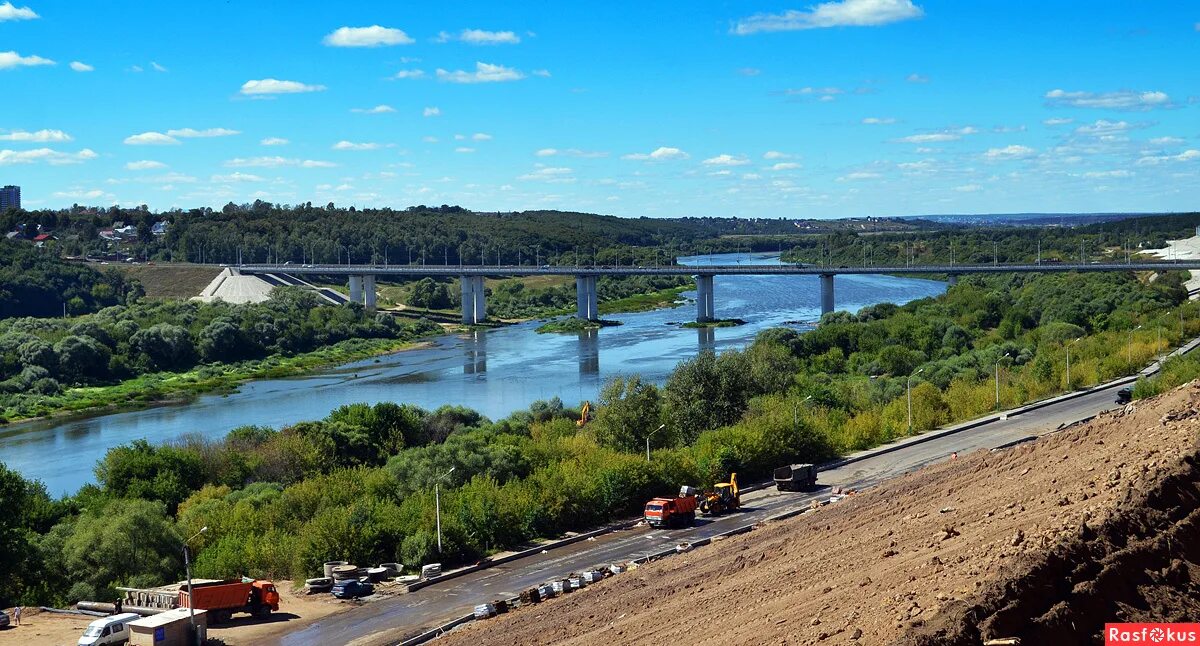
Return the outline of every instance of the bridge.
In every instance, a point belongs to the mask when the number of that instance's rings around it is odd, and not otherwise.
[[[877,275],[916,275],[945,274],[953,286],[960,275],[1010,273],[1061,273],[1072,272],[1200,270],[1200,259],[1164,262],[1123,262],[991,264],[975,265],[835,266],[791,265],[624,266],[428,265],[317,265],[267,264],[241,265],[230,269],[243,274],[347,276],[351,301],[373,310],[376,305],[375,283],[378,276],[414,277],[456,277],[460,279],[463,324],[475,324],[486,320],[485,277],[574,276],[576,281],[577,317],[588,320],[598,320],[596,280],[600,276],[689,276],[696,281],[697,322],[715,321],[713,278],[718,275],[814,275],[820,277],[822,315],[835,310],[834,278],[838,275],[870,274]]]

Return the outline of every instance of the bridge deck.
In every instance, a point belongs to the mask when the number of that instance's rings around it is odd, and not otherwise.
[[[234,267],[242,273],[249,274],[364,275],[428,276],[530,276],[553,275],[587,276],[598,275],[622,276],[645,275],[817,275],[876,274],[936,274],[1029,273],[1120,271],[1158,271],[1200,269],[1200,259],[1170,262],[1005,264],[971,265],[859,266],[737,265],[634,267],[594,266],[495,266],[395,265],[246,265]]]

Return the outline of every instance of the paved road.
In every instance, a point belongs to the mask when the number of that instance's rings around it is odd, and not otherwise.
[[[829,497],[829,486],[862,489],[958,453],[991,448],[1054,431],[1062,425],[1077,422],[1115,406],[1117,386],[1112,386],[987,425],[906,445],[887,452],[868,451],[869,457],[819,474],[820,489],[811,493],[783,493],[768,489],[744,494],[744,511],[729,516],[700,520],[694,528],[667,531],[638,527],[609,534],[434,585],[414,592],[371,603],[301,628],[274,643],[286,646],[302,646],[354,642],[356,646],[393,643],[470,612],[473,605],[518,594],[522,589],[598,565],[626,561],[671,547],[681,541],[693,541],[808,505],[812,500]]]

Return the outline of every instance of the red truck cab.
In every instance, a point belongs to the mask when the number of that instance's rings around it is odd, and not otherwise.
[[[695,519],[696,503],[696,496],[681,496],[674,498],[654,498],[647,503],[644,510],[644,519],[651,527],[682,527],[692,525]]]

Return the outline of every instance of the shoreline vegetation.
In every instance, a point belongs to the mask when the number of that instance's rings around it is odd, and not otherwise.
[[[701,322],[693,321],[682,323],[680,327],[692,329],[723,328],[735,327],[747,324],[748,322],[739,318],[734,318],[730,319],[723,319]]]
[[[550,333],[562,333],[566,334],[622,325],[621,321],[611,320],[585,320],[569,316],[547,322],[536,328],[535,332],[539,334]]]
[[[97,483],[56,501],[42,487],[0,467],[0,478],[21,493],[9,507],[25,532],[11,553],[16,577],[4,593],[29,605],[51,605],[112,596],[115,586],[176,580],[183,566],[177,556],[179,539],[209,528],[194,544],[193,574],[213,579],[237,572],[262,578],[304,580],[334,556],[356,562],[402,561],[414,569],[435,560],[450,568],[543,536],[579,531],[635,513],[647,499],[689,484],[705,487],[735,472],[748,481],[767,476],[779,463],[820,461],[1130,373],[1200,331],[1200,303],[1189,302],[1177,271],[1151,282],[1132,273],[968,277],[943,294],[898,306],[886,303],[828,315],[809,333],[782,328],[765,329],[748,348],[704,353],[678,364],[661,387],[632,374],[607,381],[585,426],[578,426],[579,412],[555,398],[493,421],[461,405],[429,410],[392,402],[345,405],[324,418],[279,428],[241,427],[219,440],[190,436],[156,446],[139,440],[111,449],[96,467]],[[1161,377],[1138,385],[1139,396],[1200,373],[1200,359],[1171,360]],[[129,568],[96,567],[117,550],[145,555]],[[441,476],[443,486],[438,500],[428,485]],[[438,542],[435,506],[440,505],[442,544]]]

